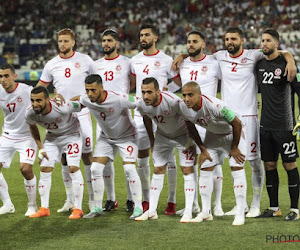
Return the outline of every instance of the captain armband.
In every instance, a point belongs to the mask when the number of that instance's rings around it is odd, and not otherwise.
[[[235,117],[235,114],[231,110],[224,106],[221,111],[221,112],[224,116],[225,120],[229,123],[232,122]]]

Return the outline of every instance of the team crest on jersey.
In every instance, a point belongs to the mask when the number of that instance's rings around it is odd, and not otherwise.
[[[117,71],[120,71],[122,69],[121,65],[117,65],[116,68]]]
[[[22,98],[21,97],[17,97],[17,102],[21,103],[22,102]]]
[[[242,58],[241,60],[241,64],[242,62],[243,64],[247,62],[247,58]]]
[[[283,71],[279,68],[277,68],[274,73],[275,73],[276,76],[280,76],[282,72]]]
[[[63,120],[59,117],[57,117],[56,120],[57,123],[59,123]]]
[[[206,65],[204,67],[203,65],[201,71],[204,72],[205,72],[209,69],[208,68]]]
[[[215,106],[219,109],[222,107],[220,106],[222,105],[218,104]]]
[[[114,108],[113,107],[109,107],[108,111],[111,113],[114,112]]]
[[[81,66],[79,62],[76,62],[75,64],[75,68],[79,69]]]
[[[165,116],[168,116],[169,115],[169,111],[168,110],[164,110],[163,112]]]
[[[154,64],[155,67],[158,68],[160,67],[160,62],[158,61],[157,60]]]

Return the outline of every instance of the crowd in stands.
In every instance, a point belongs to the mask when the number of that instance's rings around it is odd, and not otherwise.
[[[0,8],[0,56],[0,62],[7,61],[17,67],[42,68],[46,62],[57,54],[56,32],[65,27],[72,28],[76,33],[77,50],[90,55],[94,60],[103,56],[101,49],[101,32],[108,28],[118,30],[121,40],[120,53],[131,57],[139,51],[138,33],[139,25],[143,22],[155,23],[159,27],[160,33],[161,47],[172,57],[185,50],[185,46],[187,33],[193,29],[200,29],[206,36],[207,44],[206,53],[210,54],[223,47],[223,35],[229,26],[238,26],[244,31],[246,40],[245,48],[259,48],[261,32],[267,27],[276,28],[281,35],[281,48],[290,50],[300,62],[300,4],[298,0],[264,0],[255,1],[237,0],[233,1],[225,0],[220,1],[212,0],[183,0],[179,1],[165,0],[143,0],[135,1],[117,0],[88,0],[84,1],[74,0],[9,0],[1,2]]]

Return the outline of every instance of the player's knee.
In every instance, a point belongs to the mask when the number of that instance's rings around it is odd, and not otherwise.
[[[92,157],[93,159],[92,154],[91,152],[89,153],[82,153],[82,160],[85,165],[91,165],[92,163]]]
[[[22,174],[23,175],[25,179],[29,180],[33,178],[34,175],[32,170],[32,166],[25,166],[20,169]]]
[[[183,175],[187,175],[193,173],[194,171],[193,167],[181,167]]]
[[[264,167],[266,171],[268,171],[275,170],[277,167],[277,162],[264,162]]]
[[[154,172],[153,170],[154,174],[165,174],[166,170],[166,166],[162,166],[160,167],[154,167]]]
[[[289,163],[283,163],[283,167],[284,167],[286,171],[288,171],[292,170],[297,167],[296,162],[291,162]]]
[[[74,173],[78,171],[79,169],[80,171],[80,168],[76,166],[70,166],[69,168],[69,172],[72,173]]]
[[[145,149],[143,150],[139,150],[138,153],[138,158],[144,158],[149,157],[149,149]]]
[[[66,155],[64,152],[61,157],[61,161],[62,165],[67,165]]]

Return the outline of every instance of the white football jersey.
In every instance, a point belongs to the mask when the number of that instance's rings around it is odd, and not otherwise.
[[[187,128],[185,122],[179,112],[179,104],[181,100],[177,95],[167,92],[162,91],[161,93],[159,105],[155,107],[146,105],[143,99],[139,99],[136,103],[137,109],[140,113],[140,114],[149,116],[157,125],[157,130],[156,132],[161,134],[167,137],[174,138],[188,133]]]
[[[109,139],[119,139],[124,138],[130,136],[134,136],[136,133],[136,129],[135,124],[131,116],[131,113],[129,109],[135,108],[135,98],[131,96],[124,94],[119,94],[115,92],[111,91],[105,91],[106,97],[104,101],[100,103],[91,102],[86,94],[82,95],[80,99],[80,103],[88,108],[95,118],[97,122],[101,128],[103,134]]]
[[[96,73],[100,75],[102,79],[104,89],[107,90],[124,93],[129,93],[130,89],[130,61],[127,57],[120,55],[119,54],[116,58],[112,59],[105,59],[105,57],[102,58],[96,61],[95,60],[96,68]]]
[[[73,114],[73,112],[79,112],[81,108],[79,101],[69,102],[59,107],[53,100],[50,100],[51,109],[49,113],[45,115],[41,114],[36,114],[32,107],[28,108],[25,115],[26,122],[31,125],[38,124],[48,130],[46,131],[53,135],[65,135],[75,133],[80,131],[80,127],[78,119],[76,114]]]
[[[218,84],[218,79],[221,79],[221,73],[218,61],[211,56],[205,54],[202,59],[197,61],[193,61],[190,57],[186,58],[181,65],[179,71],[183,87],[187,82],[193,81],[199,84],[202,94],[212,96],[216,96]]]
[[[81,95],[85,93],[85,85],[84,81],[87,76],[96,72],[94,61],[87,55],[74,51],[74,53],[71,57],[67,58],[63,58],[59,55],[47,62],[43,70],[40,80],[45,83],[49,83],[53,82],[53,86],[56,88],[57,92],[63,96],[67,100],[75,96]]]
[[[252,115],[258,115],[258,106],[257,97],[258,91],[256,81],[256,77],[254,73],[255,69],[256,62],[265,57],[260,50],[243,50],[239,56],[235,57],[231,57],[227,50],[223,50],[215,53],[214,56],[218,60],[221,70],[222,74],[221,91],[222,99],[225,103],[231,109],[235,112],[243,116]]]
[[[232,126],[228,123],[231,122],[235,116],[232,111],[230,111],[222,101],[215,97],[202,95],[201,101],[201,105],[200,110],[196,111],[191,108],[187,108],[186,104],[182,100],[180,103],[180,111],[182,115],[185,119],[190,121],[195,124],[199,125],[212,133],[217,134],[229,134],[232,130]]]
[[[136,96],[141,98],[142,94],[141,91],[141,87],[143,79],[150,77],[155,77],[158,82],[161,90],[167,85],[168,81],[168,75],[172,79],[176,78],[178,75],[177,73],[171,70],[173,59],[169,56],[164,53],[165,52],[159,51],[153,55],[144,55],[143,51],[131,58],[131,74],[136,76]]]
[[[23,83],[17,83],[16,89],[9,93],[6,92],[0,84],[0,106],[3,112],[4,116],[4,122],[2,128],[2,135],[8,138],[13,139],[22,139],[26,138],[31,137],[30,129],[28,125],[25,121],[25,113],[28,107],[31,105],[30,94],[33,87]]]

